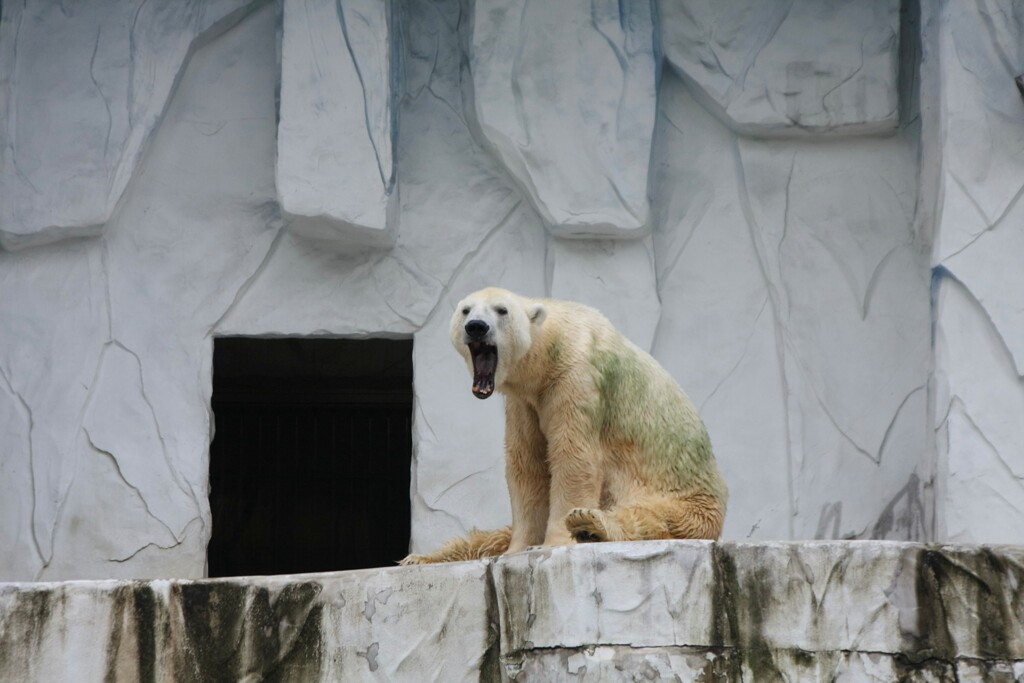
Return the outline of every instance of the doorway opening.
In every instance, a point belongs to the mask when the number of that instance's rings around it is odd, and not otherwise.
[[[372,339],[367,340],[227,337],[214,340],[212,403],[216,429],[210,452],[210,500],[213,528],[207,556],[209,577],[330,571],[392,565],[407,553],[409,543],[412,388],[412,340]]]

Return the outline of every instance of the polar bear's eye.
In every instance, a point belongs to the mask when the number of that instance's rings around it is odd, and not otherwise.
[[[507,308],[503,306],[496,306],[495,311],[500,315],[506,315],[508,312]]]
[[[464,315],[468,315],[470,312],[470,308],[468,307],[466,307],[462,309],[463,316]]]

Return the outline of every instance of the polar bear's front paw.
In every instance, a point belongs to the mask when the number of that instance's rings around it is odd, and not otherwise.
[[[577,543],[602,542],[608,540],[608,532],[603,519],[603,514],[600,510],[581,508],[575,508],[568,513],[565,520],[567,528]]]

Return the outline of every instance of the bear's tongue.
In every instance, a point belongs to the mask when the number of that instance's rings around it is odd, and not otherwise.
[[[497,362],[497,347],[479,342],[469,342],[468,346],[471,353],[474,371],[474,378],[472,392],[478,399],[487,399],[494,391],[494,379]]]

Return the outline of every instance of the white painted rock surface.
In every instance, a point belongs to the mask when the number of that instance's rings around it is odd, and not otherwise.
[[[896,0],[768,0],[761,2],[728,0],[710,3],[699,0],[658,0],[662,47],[667,61],[687,82],[704,105],[736,131],[755,136],[791,136],[809,133],[861,134],[896,130],[898,119],[897,72],[898,68],[900,3]]]
[[[923,43],[922,87],[934,93],[931,106],[921,111],[934,134],[924,137],[922,153],[930,163],[921,187],[936,196],[933,255],[936,347],[936,406],[933,418],[936,433],[939,479],[938,532],[942,538],[978,542],[995,539],[1024,543],[1024,428],[1017,416],[1024,405],[1024,316],[1019,294],[1024,286],[1024,276],[1015,257],[1024,246],[1024,101],[1013,81],[1024,69],[1024,13],[1018,3],[1006,2],[972,6],[944,2],[927,5],[922,15]]]
[[[16,254],[0,253],[0,316],[23,341],[0,345],[0,388],[4,447],[0,462],[2,497],[0,520],[3,545],[14,549],[0,560],[5,580],[31,580],[54,555],[54,529],[74,479],[78,456],[86,441],[77,423],[89,398],[88,388],[95,375],[102,345],[107,336],[109,313],[102,296],[104,281],[100,244],[80,242],[52,250],[30,250]]]
[[[182,69],[196,47],[217,37],[250,13],[257,3],[247,0],[205,0],[187,3],[151,3],[141,0],[113,3],[73,4],[36,0],[26,3],[5,3],[0,24],[0,154],[0,247],[11,249],[52,242],[60,239],[101,233],[127,186],[181,76]]]
[[[525,0],[481,0],[475,4],[470,62],[477,125],[485,143],[523,189],[554,235],[562,237],[631,237],[648,232],[647,170],[655,116],[656,86],[652,8],[648,2],[615,3],[609,0],[576,0],[553,3],[529,3]]]
[[[394,152],[397,118],[392,40],[391,3],[378,0],[345,0],[334,3],[311,0],[288,0],[284,5],[281,68],[281,96],[276,177],[280,203],[293,231],[303,236],[332,241],[342,245],[391,245],[396,231],[398,193]]]
[[[273,204],[275,12],[267,5],[193,56],[116,217],[99,240],[69,241],[1,255],[4,316],[21,342],[4,345],[0,363],[7,377],[0,388],[15,420],[13,453],[2,460],[33,484],[2,504],[12,506],[2,517],[18,521],[9,538],[20,548],[31,538],[35,551],[4,558],[6,578],[202,576],[210,525],[207,491],[211,423],[209,411],[211,331],[266,255],[281,224]]]
[[[650,352],[660,317],[661,309],[656,280],[654,248],[651,238],[631,241],[595,240],[570,240],[558,238],[551,240],[547,254],[551,273],[550,294],[553,298],[577,301],[597,308],[628,338],[646,351]]]

